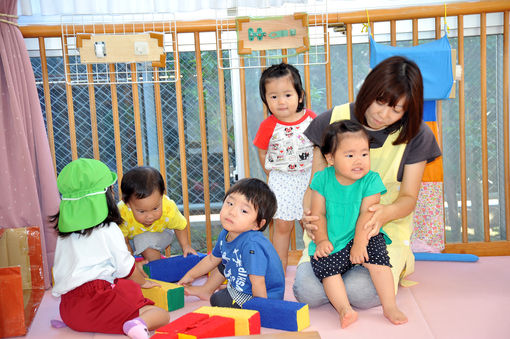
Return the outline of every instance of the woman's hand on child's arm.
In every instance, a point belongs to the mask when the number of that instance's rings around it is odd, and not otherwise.
[[[309,237],[313,240],[315,239],[315,235],[314,234],[315,232],[318,228],[316,224],[316,223],[319,219],[319,217],[315,215],[311,215],[311,213],[310,209],[305,209],[302,218],[300,221],[300,223],[303,228],[306,232]]]
[[[317,216],[317,220],[316,223],[317,229],[314,233],[314,241],[316,244],[316,250],[314,256],[315,260],[320,257],[324,257],[329,255],[333,249],[332,245],[328,238],[327,231],[326,208],[325,204],[326,204],[325,198],[318,192],[312,189],[311,194],[311,213]]]
[[[369,208],[369,211],[374,213],[371,218],[366,224],[366,228],[370,230],[370,235],[374,235],[378,234],[381,227],[390,221],[400,219],[407,216],[414,211],[420,188],[426,161],[423,161],[418,163],[405,165],[402,180],[397,198],[390,204],[385,205],[379,204],[375,204]]]
[[[380,194],[378,193],[373,195],[364,197],[361,204],[360,208],[360,212],[356,223],[355,234],[353,241],[353,245],[350,252],[350,260],[352,264],[361,264],[367,261],[369,258],[367,251],[367,247],[370,237],[369,229],[366,228],[367,220],[369,220],[373,213],[369,211],[369,207],[379,203],[380,199]]]
[[[384,223],[383,220],[388,219],[384,215],[388,213],[387,209],[391,209],[390,205],[377,204],[370,206],[370,211],[373,212],[372,216],[365,224],[364,228],[367,232],[367,240],[374,236],[380,233],[381,228]]]
[[[303,215],[300,223],[303,228],[311,239],[315,241],[315,231],[318,229],[317,222],[319,219],[319,215],[312,213],[312,201],[313,189],[312,191],[308,185],[303,198]],[[315,173],[324,169],[327,165],[326,161],[320,150],[320,148],[316,146],[313,151],[312,171],[309,182],[310,184]]]
[[[265,281],[265,277],[264,276],[252,275],[250,273],[249,278],[252,285],[252,295],[255,297],[260,297],[267,298],[267,293]]]
[[[371,224],[371,222],[375,213],[369,209],[379,204],[380,200],[380,193],[372,195],[363,198],[360,208],[360,213],[356,223],[356,227],[354,240],[354,244],[359,243],[359,245],[366,247],[368,244],[368,240],[379,233],[380,227],[381,226],[377,227]]]
[[[318,258],[325,257],[326,257],[331,253],[333,249],[333,245],[330,241],[326,239],[317,244],[314,256],[314,259],[318,260]]]

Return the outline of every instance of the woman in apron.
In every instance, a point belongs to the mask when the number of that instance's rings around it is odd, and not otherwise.
[[[398,56],[387,59],[378,64],[367,76],[358,94],[355,102],[337,106],[316,117],[304,133],[315,144],[312,168],[312,178],[314,173],[325,168],[326,162],[319,149],[322,142],[322,134],[328,124],[343,119],[350,119],[361,123],[367,130],[371,138],[370,145],[371,170],[379,173],[387,190],[386,194],[382,195],[380,204],[370,207],[373,215],[367,224],[372,236],[378,234],[381,227],[388,234],[392,241],[388,248],[396,292],[399,283],[405,284],[404,277],[414,271],[414,257],[410,248],[410,240],[412,232],[412,216],[417,200],[425,165],[440,156],[441,152],[433,133],[423,121],[423,82],[419,68],[415,63],[403,57]],[[318,218],[310,215],[310,190],[306,191],[303,201],[304,213],[302,222],[305,229],[304,236],[305,249],[297,268],[293,291],[297,300],[315,307],[329,302],[321,283],[315,276],[310,263],[307,248],[316,226],[312,223]],[[342,276],[350,302],[354,307],[369,308],[381,305],[368,271],[359,264]]]

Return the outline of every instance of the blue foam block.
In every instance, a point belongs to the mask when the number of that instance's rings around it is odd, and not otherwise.
[[[415,260],[420,261],[444,261],[467,262],[474,262],[478,261],[479,257],[475,255],[471,254],[466,254],[444,253],[437,253],[419,252],[414,253]]]
[[[145,265],[144,266],[144,271],[148,274],[151,279],[154,279],[173,283],[177,282],[193,267],[202,259],[206,257],[206,254],[200,253],[196,255],[189,254],[186,258],[180,255],[158,260],[152,261]]]
[[[303,303],[282,300],[262,298],[256,297],[244,303],[242,308],[252,310],[258,311],[260,315],[260,323],[262,327],[291,331],[299,331],[309,326],[310,325],[308,305]]]

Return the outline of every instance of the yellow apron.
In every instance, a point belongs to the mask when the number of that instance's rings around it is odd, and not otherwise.
[[[393,242],[387,247],[389,254],[395,286],[395,292],[396,294],[399,280],[402,286],[410,286],[416,283],[403,279],[414,271],[414,256],[410,248],[410,240],[413,229],[412,219],[413,213],[405,217],[397,220],[391,221],[383,226],[384,230]],[[397,179],[398,170],[407,144],[392,145],[398,136],[398,132],[389,135],[381,148],[370,149],[371,170],[380,174],[382,180],[388,192],[381,196],[381,204],[391,204],[398,196],[400,188],[400,183]],[[333,110],[330,123],[345,119],[350,120],[350,105],[348,103],[340,106],[336,106]]]

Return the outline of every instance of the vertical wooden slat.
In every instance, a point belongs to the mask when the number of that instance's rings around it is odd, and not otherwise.
[[[261,72],[262,72],[267,68],[266,57],[265,59],[266,53],[266,51],[260,51],[260,58]],[[266,106],[261,102],[263,113],[263,117],[265,120],[268,116],[268,111]]]
[[[131,82],[133,101],[133,107],[134,119],[136,142],[137,158],[137,162],[138,166],[143,166],[144,162],[143,159],[142,134],[141,130],[140,107],[139,100],[138,77],[136,63],[131,63],[130,66],[131,70],[131,74],[132,84]]]
[[[390,36],[391,46],[396,46],[396,20],[391,20],[390,23]]]
[[[443,148],[442,139],[442,103],[440,100],[436,100],[436,119],[438,130],[438,143],[442,151]],[[436,17],[435,20],[435,35],[436,39],[442,38],[441,37],[441,17]],[[451,60],[452,64],[456,64],[456,60]]]
[[[69,131],[72,160],[76,160],[78,158],[76,136],[73,99],[72,92],[72,87],[70,84],[70,75],[69,60],[67,44],[67,38],[63,36],[62,40],[62,49],[64,52],[64,60],[66,72],[66,91],[67,107],[69,123]]]
[[[486,70],[486,47],[487,43],[486,34],[486,13],[480,13],[480,67],[481,105],[481,137],[482,159],[482,169],[483,205],[484,239],[486,242],[490,241],[489,207],[488,200],[488,165],[487,132],[487,93]]]
[[[89,103],[91,122],[91,129],[93,148],[94,157],[96,160],[100,160],[99,144],[98,139],[97,113],[96,107],[95,92],[93,74],[93,69],[91,64],[87,64],[86,68],[87,70],[88,87],[89,97]]]
[[[241,106],[242,127],[243,135],[243,142],[244,164],[244,173],[245,177],[250,177],[250,169],[249,150],[248,131],[247,114],[246,91],[245,76],[244,63],[244,59],[240,57],[239,63],[240,67],[239,71],[240,77],[240,84]]]
[[[509,97],[509,74],[510,70],[509,59],[510,59],[509,38],[510,32],[509,25],[510,18],[509,11],[504,11],[504,33],[503,37],[504,41],[503,43],[504,47],[503,58],[503,117],[504,153],[504,170],[505,178],[504,182],[505,192],[505,207],[506,235],[506,239],[510,241],[510,138]]]
[[[226,192],[230,187],[230,171],[229,154],[228,145],[227,122],[226,107],[225,90],[223,65],[218,65],[218,79],[219,93],[220,115],[221,120],[222,142],[223,169],[224,175],[224,188]],[[221,56],[222,54],[221,35],[221,31],[217,31],[218,37],[217,53]],[[219,62],[221,62],[222,58],[218,58]]]
[[[418,24],[418,19],[414,18],[416,19],[412,19],[412,26],[413,34],[412,32],[413,46],[419,45],[418,44]]]
[[[284,57],[282,58],[282,62],[284,63],[288,63],[288,58],[284,56],[288,55],[287,54],[287,49],[281,49],[281,52]]]
[[[48,138],[55,174],[57,174],[55,152],[55,145],[52,114],[51,99],[49,84],[48,70],[46,54],[45,45],[45,41],[43,37],[38,38],[39,43],[39,47],[41,63],[41,67],[43,82],[43,86],[45,105],[46,121]]]
[[[115,64],[109,64],[109,74],[111,83],[110,86],[111,91],[112,113],[113,117],[114,137],[115,145],[117,173],[118,177],[118,182],[122,181],[123,172],[122,161],[122,156],[120,136],[119,112],[118,109],[118,100],[116,83],[115,68]],[[121,190],[119,184],[119,196],[121,196]]]
[[[327,59],[327,63],[325,65],[325,77],[326,95],[327,109],[331,109],[332,107],[332,96],[331,69],[331,51],[329,38],[329,34],[327,25],[324,25],[325,47],[325,54]],[[310,93],[307,94],[310,95]]]
[[[464,78],[465,74],[464,67],[464,15],[458,15],[458,62],[462,69],[461,79],[458,83],[459,116],[459,136],[460,158],[460,169],[461,199],[461,207],[462,243],[468,243],[468,231],[467,224],[468,226],[467,211],[467,186],[466,163],[466,140],[465,117],[465,105]]]
[[[159,71],[157,67],[154,67],[153,71],[154,77],[154,95],[156,115],[158,148],[160,171],[166,183],[166,166],[165,157],[164,142],[163,129],[162,116],[161,93],[159,79]]]
[[[175,73],[176,79],[175,85],[176,101],[176,105],[178,125],[179,147],[180,156],[181,178],[183,205],[183,209],[184,215],[187,220],[188,225],[190,225],[188,233],[191,228],[190,220],[189,201],[188,178],[187,172],[186,147],[184,119],[182,92],[182,84],[181,80],[178,37],[178,33],[172,33],[172,37],[174,44]],[[207,241],[207,250],[208,252],[212,250],[212,245]]]
[[[200,134],[201,138],[202,171],[204,192],[204,209],[206,221],[206,235],[207,243],[212,243],[211,222],[210,213],[211,215],[210,202],[208,162],[207,142],[205,105],[204,100],[204,92],[201,57],[200,40],[199,32],[194,33],[195,52],[197,83],[199,111]]]
[[[305,51],[304,58],[304,78],[305,92],[307,93],[305,105],[306,108],[311,108],[311,89],[310,74],[309,57],[309,53]]]
[[[353,79],[353,65],[352,42],[352,24],[346,24],[347,54],[347,64],[348,96],[349,102],[353,102],[354,100]]]

